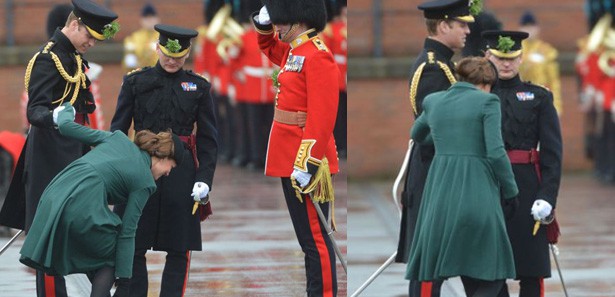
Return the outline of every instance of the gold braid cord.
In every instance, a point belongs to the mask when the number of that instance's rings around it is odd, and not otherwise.
[[[303,203],[302,194],[310,194],[312,200],[319,203],[330,202],[332,218],[331,221],[332,229],[336,230],[334,214],[334,190],[330,170],[327,158],[324,157],[316,173],[312,178],[310,183],[303,189],[299,186],[294,178],[291,178],[292,185],[295,190],[297,198]]]
[[[71,84],[74,84],[74,89],[73,94],[70,100],[70,104],[73,105],[78,95],[80,88],[86,88],[86,76],[82,69],[82,59],[80,55],[75,55],[77,70],[74,76],[70,76],[63,67],[60,60],[57,55],[49,50],[53,43],[54,42],[49,42],[41,52],[36,53],[27,65],[26,73],[24,78],[26,93],[28,89],[33,67],[37,57],[40,53],[50,54],[55,64],[56,68],[64,80],[67,82],[64,93],[62,98],[52,101],[52,104],[58,103],[62,104],[64,100],[69,93],[70,92]]]
[[[413,75],[410,87],[410,100],[411,104],[414,114],[418,116],[418,112],[416,104],[416,97],[418,88],[418,84],[424,68],[427,62],[423,62],[417,69]],[[451,84],[455,84],[456,80],[453,74],[448,65],[440,61],[435,61],[443,72],[444,72],[447,78]],[[430,64],[434,63],[433,53],[429,51],[428,56]]]

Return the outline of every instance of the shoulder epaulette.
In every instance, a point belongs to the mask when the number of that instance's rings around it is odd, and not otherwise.
[[[436,61],[435,57],[435,53],[430,51],[428,52],[427,53],[427,63],[432,64],[434,64]]]
[[[126,76],[134,75],[135,74],[141,72],[150,68],[151,67],[144,67],[142,68],[137,68],[128,72],[127,74],[126,72]]]
[[[329,51],[326,45],[318,38],[313,38],[312,41],[314,44],[319,50],[328,52]]]
[[[429,51],[431,52],[427,52],[427,61],[422,63],[416,70],[412,78],[410,85],[410,93],[409,95],[412,108],[415,115],[418,115],[418,110],[416,104],[416,97],[418,90],[418,86],[420,78],[424,68],[428,64],[437,64],[439,68],[443,71],[445,75],[451,84],[451,85],[455,83],[456,79],[451,70],[449,66],[445,63],[436,60],[434,52]]]
[[[187,70],[186,73],[192,76],[194,76],[206,81],[207,82],[209,83],[208,79],[202,75],[198,73],[194,72],[191,70]]]

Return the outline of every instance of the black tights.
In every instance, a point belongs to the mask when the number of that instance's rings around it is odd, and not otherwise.
[[[90,297],[110,297],[110,291],[113,285],[115,278],[115,271],[113,267],[104,266],[103,268],[87,273],[88,278],[92,284],[92,291]]]
[[[497,296],[501,290],[506,280],[501,280],[487,281],[464,276],[460,276],[462,281],[466,295],[466,296],[471,297],[490,297]]]

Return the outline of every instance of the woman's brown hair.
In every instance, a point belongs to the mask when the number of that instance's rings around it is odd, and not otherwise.
[[[162,159],[167,158],[174,158],[174,142],[172,138],[172,133],[167,131],[160,132],[156,134],[148,130],[142,130],[137,132],[134,139],[134,143],[141,149],[149,153],[149,155],[157,157]]]
[[[493,85],[497,78],[497,73],[494,66],[488,59],[480,57],[468,57],[460,60],[457,64],[456,69],[456,73],[459,81],[467,82],[476,85],[484,84],[487,85]]]

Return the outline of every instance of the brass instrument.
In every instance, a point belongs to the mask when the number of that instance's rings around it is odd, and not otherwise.
[[[593,52],[599,49],[600,46],[602,45],[607,33],[610,29],[611,24],[612,20],[612,16],[607,12],[595,25],[590,34],[587,43],[587,49],[589,52]]]
[[[232,9],[231,4],[226,4],[218,10],[210,23],[205,35],[208,40],[219,43],[217,44],[216,51],[223,60],[228,61],[230,57],[229,49],[234,46],[241,46],[242,42],[241,37],[245,31],[243,27],[231,17]]]

